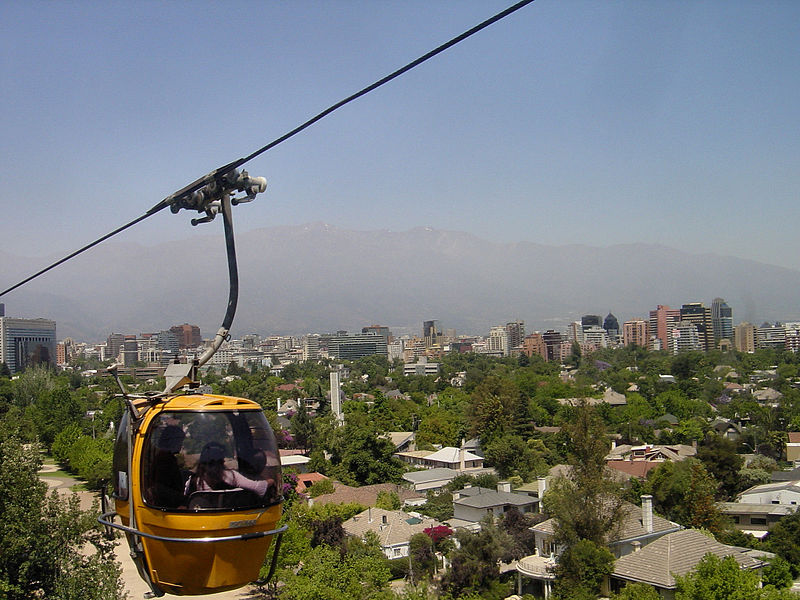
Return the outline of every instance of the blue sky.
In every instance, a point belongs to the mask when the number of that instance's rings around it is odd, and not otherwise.
[[[467,231],[491,241],[600,245],[637,242],[657,243],[699,253],[714,252],[800,269],[800,236],[797,231],[800,172],[800,2],[592,2],[540,0],[336,113],[247,165],[250,173],[268,178],[268,192],[236,211],[237,230],[322,221],[342,228],[403,230],[418,226]],[[21,255],[62,255],[140,215],[159,200],[216,167],[252,152],[315,114],[513,3],[493,1],[353,1],[303,2],[5,2],[0,5],[0,208],[0,232],[5,250]],[[166,210],[116,238],[148,244],[195,235],[184,212],[178,218]],[[219,232],[219,222],[201,232]]]

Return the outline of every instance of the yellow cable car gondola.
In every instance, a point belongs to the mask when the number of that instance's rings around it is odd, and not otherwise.
[[[238,281],[230,205],[248,201],[265,188],[266,181],[234,170],[215,175],[213,181],[190,196],[182,195],[171,206],[174,213],[184,207],[207,213],[204,218],[192,221],[192,225],[212,220],[217,213],[223,214],[230,283],[228,310],[212,344],[199,358],[168,365],[165,391],[145,397],[128,396],[113,366],[110,370],[122,390],[127,407],[117,432],[113,461],[113,494],[116,511],[104,512],[99,521],[105,525],[125,532],[137,570],[152,590],[149,596],[207,594],[238,588],[257,579],[273,538],[277,535],[270,574],[274,571],[281,534],[287,527],[276,528],[281,515],[282,488],[281,473],[275,437],[259,404],[243,398],[197,393],[199,367],[205,364],[228,337],[238,298]],[[230,199],[236,190],[246,192],[246,197]],[[119,516],[121,524],[114,523],[114,516]]]

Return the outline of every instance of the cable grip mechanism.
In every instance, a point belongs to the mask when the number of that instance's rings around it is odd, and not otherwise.
[[[257,194],[265,191],[268,181],[263,177],[251,177],[246,170],[239,170],[235,168],[222,174],[216,175],[206,185],[191,193],[176,196],[169,204],[171,212],[177,214],[181,209],[194,210],[205,213],[204,217],[190,220],[193,226],[212,221],[222,209],[222,198],[229,198],[233,206],[254,200]],[[236,192],[244,195],[235,197]]]

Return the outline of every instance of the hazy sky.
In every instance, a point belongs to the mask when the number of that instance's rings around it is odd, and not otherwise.
[[[606,246],[626,242],[657,243],[690,251],[734,255],[799,269],[798,200],[800,173],[800,2],[538,1],[343,109],[246,166],[251,174],[268,178],[268,192],[236,211],[237,230],[321,221],[344,228],[403,230],[418,226],[468,231],[489,240]],[[136,217],[164,197],[212,169],[252,152],[315,114],[513,3],[493,0],[470,1],[36,2],[0,1],[0,234],[6,251],[24,255],[64,254]],[[192,236],[188,215],[161,212],[116,239],[149,243]],[[221,232],[219,219],[201,233]]]

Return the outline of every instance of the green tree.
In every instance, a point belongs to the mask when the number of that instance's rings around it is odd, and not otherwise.
[[[720,534],[725,528],[725,523],[719,508],[715,501],[715,493],[718,485],[712,476],[707,472],[702,464],[695,461],[691,466],[691,475],[689,488],[685,497],[688,523],[692,528],[705,529],[715,535]]]
[[[93,514],[80,512],[76,495],[65,501],[55,492],[48,496],[47,487],[37,476],[40,460],[37,446],[24,446],[15,438],[0,440],[0,566],[0,596],[8,600],[26,600],[30,598],[53,598],[61,600],[113,600],[126,597],[120,579],[120,569],[114,561],[113,544],[104,538]]]
[[[768,534],[764,539],[766,549],[777,554],[784,559],[791,565],[793,577],[800,577],[800,544],[797,543],[800,538],[800,511],[796,511],[791,515],[786,516],[773,525]]]
[[[556,582],[554,588],[554,597],[565,600],[587,597],[595,598],[599,595],[603,581],[613,572],[614,557],[608,549],[587,539],[583,539],[566,549],[559,557],[555,572],[556,576]]]
[[[376,502],[376,507],[388,510],[398,510],[402,507],[402,503],[397,493],[395,492],[388,492],[384,490],[380,490],[377,495]]]
[[[611,600],[661,600],[661,596],[652,586],[642,583],[629,583],[618,593],[611,596]]]
[[[605,473],[605,458],[610,446],[607,439],[604,426],[590,406],[584,404],[575,409],[573,420],[564,426],[564,431],[569,438],[568,461],[570,468],[569,475],[555,478],[543,499],[546,512],[555,519],[555,541],[568,547],[585,538],[599,545],[605,544],[609,535],[613,535],[622,520],[622,493],[618,484]]]
[[[719,484],[718,499],[726,499],[731,497],[739,490],[739,473],[742,467],[743,459],[736,451],[736,443],[719,435],[709,434],[697,450],[697,457],[705,466],[707,470]]]
[[[735,559],[731,556],[720,558],[712,554],[707,554],[698,564],[693,571],[685,576],[676,576],[676,600],[753,600],[759,596],[759,576],[757,572],[741,569]]]
[[[280,590],[280,597],[287,600],[370,600],[378,598],[390,599],[392,594],[388,589],[390,573],[380,549],[371,548],[363,553],[349,552],[344,554],[328,545],[322,544],[312,549],[306,556],[298,573],[286,572],[285,584]]]
[[[507,535],[488,522],[484,521],[481,530],[476,533],[460,531],[455,535],[459,546],[450,555],[450,568],[443,576],[440,584],[442,591],[454,598],[474,594],[478,595],[482,598],[505,598],[510,592],[509,586],[499,586],[499,561],[504,558],[510,541]]]

